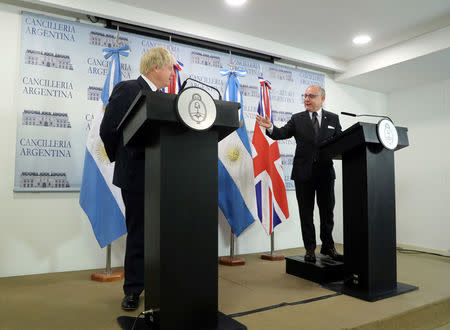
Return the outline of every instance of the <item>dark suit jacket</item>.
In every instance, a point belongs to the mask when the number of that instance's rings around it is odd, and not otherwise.
[[[115,86],[109,100],[100,128],[100,136],[104,144],[108,156],[111,162],[115,160],[115,166],[113,178],[113,184],[123,189],[136,192],[144,192],[144,172],[145,154],[143,150],[138,150],[123,146],[123,141],[122,132],[116,129],[140,90],[151,90],[146,81],[141,76],[134,80],[122,81]]]
[[[272,134],[267,132],[268,136],[275,140],[284,139],[294,137],[296,141],[296,149],[294,157],[291,179],[305,182],[311,178],[313,162],[318,162],[319,175],[323,178],[335,179],[335,175],[332,158],[319,157],[319,144],[333,137],[341,132],[341,127],[338,115],[331,112],[326,111],[322,109],[322,119],[320,127],[319,136],[317,144],[314,137],[314,131],[311,118],[308,111],[304,111],[293,115],[286,125],[280,128],[273,126]]]

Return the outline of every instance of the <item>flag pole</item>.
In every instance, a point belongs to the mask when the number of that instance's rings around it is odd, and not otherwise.
[[[271,240],[271,242],[270,255],[269,253],[263,254],[261,255],[261,259],[272,261],[284,260],[285,258],[285,256],[274,251],[275,249],[274,247],[275,243],[275,237],[274,232],[273,230],[270,236]]]
[[[233,260],[234,256],[234,235],[232,230],[230,230],[230,256]]]
[[[106,259],[106,269],[105,273],[107,274],[111,274],[112,273],[111,268],[111,244],[108,244],[107,248]]]
[[[105,272],[95,273],[91,275],[91,280],[93,280],[103,282],[110,282],[117,281],[121,280],[124,276],[124,271],[122,270],[118,270],[120,271],[113,272],[111,266],[111,244],[107,244],[106,257],[106,263]],[[119,26],[117,26],[117,29],[115,43],[116,48],[118,48],[119,44]]]
[[[238,266],[245,265],[245,261],[243,258],[237,257],[234,256],[234,233],[232,229],[229,231],[231,232],[230,239],[230,256],[224,256],[219,258],[219,264],[229,266]]]

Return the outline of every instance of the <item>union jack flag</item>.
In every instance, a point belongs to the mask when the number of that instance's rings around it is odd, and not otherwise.
[[[255,123],[254,133],[252,142],[253,146],[252,150],[253,156],[254,173],[258,216],[267,234],[271,235],[274,228],[280,223],[289,217],[289,211],[287,201],[285,184],[282,178],[283,172],[278,143],[265,135],[265,129]],[[259,77],[260,85],[260,101],[258,107],[258,114],[264,117],[267,116],[273,124],[273,119],[271,115],[271,102],[270,93],[271,87],[269,82]]]
[[[183,64],[182,62],[178,61],[174,64],[173,69],[174,73],[170,81],[169,86],[162,89],[163,92],[171,94],[178,94],[180,86],[181,86],[181,80],[180,71],[182,70]]]

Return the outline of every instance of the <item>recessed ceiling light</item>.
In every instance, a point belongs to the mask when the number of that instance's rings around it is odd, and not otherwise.
[[[226,3],[231,6],[240,6],[244,4],[247,0],[226,0]]]
[[[367,35],[359,35],[353,39],[353,43],[357,45],[363,45],[369,43],[371,41],[371,37]]]

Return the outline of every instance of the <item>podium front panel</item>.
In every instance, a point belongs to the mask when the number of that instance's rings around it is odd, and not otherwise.
[[[345,262],[344,271],[347,281],[346,285],[366,289],[370,291],[389,290],[396,286],[396,264],[395,197],[394,152],[386,149],[379,144],[368,143],[343,154],[343,201],[344,225],[344,250]]]
[[[218,251],[217,202],[218,198],[217,183],[218,174],[217,159],[217,149],[218,133],[212,130],[204,132],[190,131],[183,127],[173,125],[155,126],[151,131],[151,144],[146,149],[146,182],[145,203],[146,233],[145,250],[145,265],[146,269],[145,288],[149,298],[146,302],[146,310],[159,307],[159,321],[162,328],[178,328],[196,324],[213,325],[217,322],[218,299],[218,272],[217,261]]]

